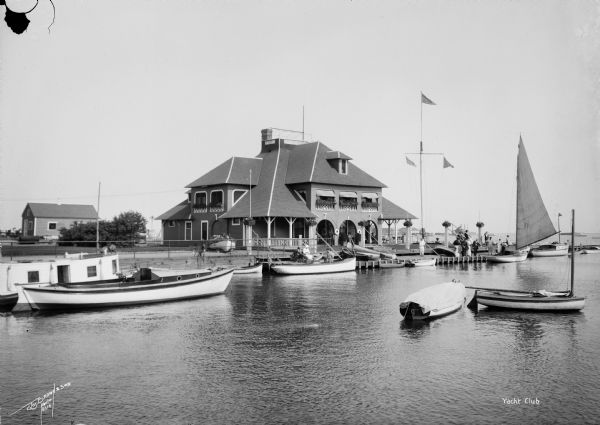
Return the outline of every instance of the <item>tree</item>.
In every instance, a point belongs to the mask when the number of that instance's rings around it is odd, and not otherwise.
[[[414,226],[413,225],[412,221],[409,219],[403,223],[403,224],[406,229],[406,236],[405,241],[406,249],[408,249],[410,248],[411,240],[411,236],[410,227]]]
[[[482,242],[481,237],[481,228],[484,227],[484,223],[480,221],[479,220],[476,224],[476,226],[478,229],[478,240],[480,243]]]
[[[140,238],[141,234],[146,232],[146,228],[147,220],[138,212],[129,210],[131,211],[124,212],[113,218],[111,231],[113,240],[118,241],[135,241]]]
[[[448,244],[448,228],[453,224],[446,220],[442,223],[442,226],[446,229],[444,230],[445,240],[445,245],[447,248]]]
[[[98,225],[99,235],[100,242],[115,242],[119,245],[130,245],[136,242],[146,231],[147,220],[143,217],[141,213],[134,211],[128,211],[115,216],[112,221],[107,221],[101,220]],[[96,238],[96,222],[91,222],[87,223],[75,223],[68,229],[64,228],[60,229],[59,245],[68,245],[95,246]]]

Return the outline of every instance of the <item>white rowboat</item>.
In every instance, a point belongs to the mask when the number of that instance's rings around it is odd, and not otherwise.
[[[262,262],[258,264],[243,267],[235,268],[234,270],[234,274],[262,274],[263,266]]]
[[[459,310],[465,301],[465,288],[462,283],[453,281],[438,284],[428,287],[409,295],[399,306],[400,313],[405,320],[428,320],[441,317],[455,312]]]
[[[337,261],[316,263],[297,263],[272,265],[271,270],[276,273],[280,274],[289,275],[320,274],[346,272],[353,271],[356,269],[356,259],[353,257]]]

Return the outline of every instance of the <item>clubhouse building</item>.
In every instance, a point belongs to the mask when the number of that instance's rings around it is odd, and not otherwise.
[[[383,222],[389,226],[416,217],[382,196],[383,183],[353,164],[351,157],[320,142],[304,142],[304,133],[270,128],[262,130],[261,151],[254,158],[232,157],[186,186],[188,195],[186,199],[158,217],[162,223],[164,241],[176,245],[199,245],[217,235],[226,235],[235,240],[238,248],[258,244],[270,246],[297,246],[307,240],[311,245],[317,243],[342,244],[350,239],[362,245],[381,243],[381,229]]]

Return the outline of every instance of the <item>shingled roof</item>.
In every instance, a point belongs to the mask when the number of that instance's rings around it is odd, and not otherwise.
[[[382,210],[381,219],[386,220],[397,220],[416,219],[417,217],[395,204],[391,201],[384,197],[382,197]]]
[[[291,152],[291,156],[285,182],[287,184],[293,184],[311,182],[338,185],[358,186],[367,187],[387,187],[384,183],[374,178],[351,162],[348,162],[348,170],[347,174],[340,174],[331,164],[328,159],[338,158],[337,151],[333,151],[321,142],[314,142],[295,147]],[[340,158],[345,159],[349,157],[340,153]],[[334,155],[330,152],[336,152]]]
[[[67,204],[35,203],[28,203],[24,211],[27,210],[27,206],[30,208],[34,217],[43,218],[54,218],[77,219],[97,219],[98,215],[93,205]]]
[[[249,181],[250,169],[252,172],[252,185],[256,185],[261,168],[262,158],[232,157],[221,164],[191,183],[186,186],[188,188],[221,184],[241,184],[248,185]]]
[[[157,220],[189,220],[191,215],[190,207],[188,200],[181,201],[181,203],[170,209],[166,212],[155,218]]]
[[[292,193],[285,185],[286,172],[290,165],[291,150],[279,148],[270,152],[263,153],[258,156],[264,159],[257,185],[252,188],[252,217],[271,217],[275,216],[296,217],[316,217],[309,209],[304,202],[294,197]],[[250,197],[247,193],[228,211],[219,218],[231,218],[248,217],[250,210]]]

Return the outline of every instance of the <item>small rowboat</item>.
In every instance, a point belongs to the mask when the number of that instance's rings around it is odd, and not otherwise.
[[[591,247],[587,247],[581,250],[581,254],[599,254],[600,252],[600,247],[598,246],[589,246]]]
[[[458,311],[462,306],[465,300],[465,286],[459,282],[452,281],[438,284],[428,287],[409,295],[399,306],[400,313],[404,320],[428,320],[438,318]]]
[[[235,248],[235,242],[227,237],[216,237],[208,241],[208,248],[214,250],[225,252],[229,252]]]
[[[263,268],[263,264],[261,263],[257,263],[259,264],[245,266],[243,267],[235,268],[234,270],[234,274],[257,274],[262,273]]]
[[[410,260],[406,261],[406,266],[409,267],[418,267],[431,266],[435,266],[436,264],[436,258],[425,258],[423,259],[418,259]]]
[[[356,267],[356,258],[347,258],[342,260],[330,262],[306,263],[272,264],[271,269],[272,271],[279,274],[290,275],[316,274],[334,273],[355,271]]]
[[[526,260],[528,256],[528,252],[524,251],[517,251],[517,252],[509,254],[486,255],[485,258],[488,263],[510,263],[521,262]]]

